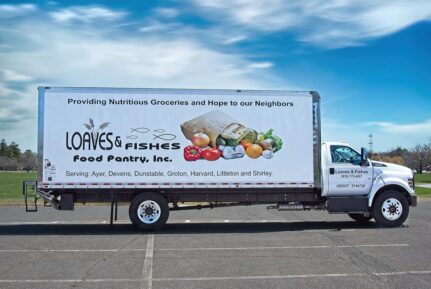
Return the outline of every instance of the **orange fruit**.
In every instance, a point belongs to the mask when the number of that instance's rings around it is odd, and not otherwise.
[[[247,147],[246,152],[246,154],[251,158],[257,158],[262,155],[263,150],[261,146],[257,144],[251,144]]]

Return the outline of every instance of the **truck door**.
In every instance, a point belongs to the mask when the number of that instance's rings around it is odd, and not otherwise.
[[[373,175],[372,166],[368,163],[361,165],[361,155],[353,149],[345,145],[330,145],[330,154],[327,168],[328,184],[328,196],[340,196],[363,195],[367,195],[371,189],[372,185],[372,179]]]

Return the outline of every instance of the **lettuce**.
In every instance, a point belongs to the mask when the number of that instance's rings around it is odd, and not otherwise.
[[[273,140],[273,141],[275,145],[274,152],[276,152],[280,150],[282,148],[283,142],[281,138],[275,135],[273,135],[273,129],[269,129],[264,135],[265,139],[269,139]]]

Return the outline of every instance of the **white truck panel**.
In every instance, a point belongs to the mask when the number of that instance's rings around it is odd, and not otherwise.
[[[313,100],[310,92],[256,91],[213,90],[130,89],[40,88],[40,122],[39,151],[42,158],[42,175],[39,180],[43,188],[206,188],[229,187],[259,188],[272,187],[313,187],[315,183],[315,154],[313,146]],[[183,149],[193,143],[183,135],[180,125],[199,116],[217,109],[247,128],[263,133],[273,128],[273,134],[283,139],[283,147],[270,159],[260,157],[253,159],[246,155],[237,159],[229,159],[186,161],[183,155]]]

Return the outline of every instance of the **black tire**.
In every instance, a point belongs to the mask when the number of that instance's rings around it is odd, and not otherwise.
[[[388,190],[377,196],[373,204],[372,213],[377,224],[378,225],[384,227],[398,227],[402,225],[406,220],[409,214],[409,203],[405,195],[395,190]],[[391,216],[396,219],[391,219],[386,216]],[[386,209],[390,206],[390,210]],[[385,203],[385,208],[382,207]],[[391,211],[393,208],[394,212]],[[401,212],[399,211],[401,208]]]
[[[167,200],[160,194],[156,193],[149,192],[137,195],[131,202],[129,209],[129,217],[132,223],[137,227],[142,230],[160,230],[164,226],[168,219],[169,215],[169,208]],[[141,211],[141,215],[138,211],[139,208]]]
[[[370,213],[369,216],[364,216],[364,214],[356,213],[350,213],[348,214],[350,218],[358,222],[363,223],[369,222],[373,217]]]

